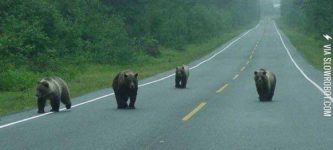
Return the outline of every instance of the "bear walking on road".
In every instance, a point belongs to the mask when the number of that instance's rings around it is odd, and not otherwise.
[[[176,67],[175,78],[175,88],[186,88],[187,83],[189,76],[189,67],[185,65],[180,66]]]
[[[65,103],[66,108],[69,109],[71,108],[71,104],[69,92],[69,88],[64,80],[58,77],[46,77],[39,81],[36,88],[36,92],[38,109],[38,113],[45,113],[44,109],[45,105],[47,99],[50,99],[51,107],[52,107],[51,111],[58,112],[59,112],[60,102],[61,101],[64,105]]]
[[[115,94],[116,102],[117,100],[118,109],[124,109],[128,108],[131,109],[135,109],[135,105],[138,88],[138,81],[137,76],[138,78],[138,73],[133,73],[132,71],[128,70],[124,71],[123,71],[117,74],[113,81],[112,86]],[[130,101],[129,106],[127,103],[128,99],[130,99]]]
[[[259,100],[262,101],[271,101],[274,94],[276,82],[276,79],[275,74],[267,70],[263,69],[259,69],[254,72],[255,77],[254,78],[258,94],[259,94]]]

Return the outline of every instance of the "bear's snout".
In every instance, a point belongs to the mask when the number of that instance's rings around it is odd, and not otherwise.
[[[129,87],[131,88],[129,89],[134,89],[135,87],[135,86],[134,82],[131,82]]]

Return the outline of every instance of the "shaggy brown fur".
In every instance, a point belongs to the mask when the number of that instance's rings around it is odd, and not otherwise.
[[[135,105],[138,88],[138,81],[137,76],[138,78],[138,73],[133,73],[132,71],[128,70],[124,71],[123,71],[117,74],[118,75],[114,78],[112,86],[115,93],[116,101],[117,101],[118,109],[123,109],[127,108],[131,109],[135,109]],[[129,106],[127,103],[128,99],[130,99],[130,101]]]
[[[178,88],[186,88],[187,83],[189,75],[189,70],[188,66],[184,65],[182,66],[180,66],[176,67],[175,78],[175,87]]]
[[[263,69],[259,69],[254,72],[254,78],[256,85],[257,91],[259,95],[259,100],[262,101],[271,101],[274,94],[276,82],[276,78],[274,74],[274,73],[271,72],[267,70]]]
[[[65,103],[66,108],[69,109],[71,108],[71,104],[68,86],[64,80],[58,77],[46,77],[48,78],[44,78],[38,82],[36,89],[37,102],[38,108],[38,113],[45,113],[44,109],[45,105],[47,99],[50,99],[51,107],[52,107],[51,111],[58,112],[59,110],[60,104],[60,100],[64,105]]]

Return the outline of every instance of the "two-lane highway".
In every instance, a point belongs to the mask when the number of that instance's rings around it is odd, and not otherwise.
[[[115,100],[112,89],[105,89],[76,98],[72,101],[78,106],[71,110],[48,114],[44,116],[36,116],[36,109],[3,117],[0,121],[0,149],[18,150],[27,149],[35,150],[44,149],[125,149],[133,150],[140,149],[260,149],[329,149],[333,147],[333,122],[331,118],[323,118],[322,113],[322,93],[302,75],[288,55],[283,45],[272,20],[266,19],[261,21],[257,26],[235,38],[205,57],[190,64],[191,70],[187,89],[174,89],[174,69],[140,81],[140,86],[137,101],[137,110],[117,110]],[[274,72],[277,77],[277,85],[273,102],[259,102],[253,79],[253,71],[259,68],[265,68]],[[286,46],[290,49],[290,53],[303,71],[316,83],[320,83],[320,72],[307,63],[292,46],[285,36],[282,36]]]

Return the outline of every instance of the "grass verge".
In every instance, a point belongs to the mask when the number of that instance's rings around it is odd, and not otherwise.
[[[184,51],[179,51],[171,49],[161,48],[161,54],[159,57],[155,58],[142,54],[138,54],[139,63],[128,65],[112,65],[90,64],[85,65],[85,69],[78,75],[73,79],[68,81],[68,83],[72,97],[76,97],[96,90],[106,88],[110,88],[112,83],[113,77],[120,71],[126,69],[130,69],[134,71],[139,73],[139,78],[142,79],[153,75],[162,72],[169,70],[176,67],[177,65],[186,64],[203,56],[207,54],[215,49],[222,44],[228,41],[234,37],[245,31],[245,28],[236,30],[226,33],[218,37],[213,38],[205,42],[198,44],[190,44],[186,46]],[[30,88],[25,91],[17,92],[0,92],[0,116],[9,114],[36,107],[35,91],[34,85]]]
[[[306,60],[316,68],[321,70],[322,66],[323,54],[322,50],[322,46],[324,45],[323,41],[315,39],[313,36],[310,36],[304,33],[300,32],[296,29],[291,28],[286,25],[282,24],[284,23],[279,23],[279,28],[287,35],[291,42],[296,48],[303,56]]]

